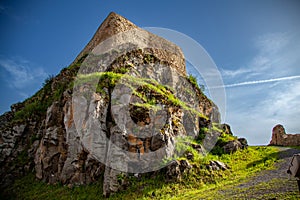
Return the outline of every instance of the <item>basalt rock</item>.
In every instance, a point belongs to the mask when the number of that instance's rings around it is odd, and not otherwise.
[[[112,12],[101,25],[90,42],[78,56],[70,67],[62,70],[60,74],[48,80],[43,88],[34,96],[22,103],[13,105],[10,112],[0,116],[0,175],[1,187],[7,186],[15,179],[31,172],[35,173],[36,178],[51,184],[59,182],[65,185],[76,185],[92,183],[103,177],[103,194],[107,196],[123,188],[118,178],[125,173],[141,173],[160,169],[161,165],[160,158],[170,158],[176,149],[176,136],[186,136],[197,137],[200,127],[207,127],[220,122],[220,116],[217,106],[189,81],[186,75],[185,60],[181,49],[174,44],[162,38],[143,30],[119,15]],[[187,160],[172,162],[168,167],[166,177],[178,179],[191,168]],[[138,93],[127,95],[128,83],[132,83]],[[88,82],[83,78],[95,75],[99,78],[96,84]],[[183,101],[192,108],[188,111],[177,103]],[[202,153],[201,144],[193,147]],[[127,102],[128,106],[116,103],[117,101]],[[149,100],[146,107],[139,105]],[[120,78],[120,74],[128,75]],[[111,46],[117,47],[111,50]],[[153,104],[158,105],[158,109]]]

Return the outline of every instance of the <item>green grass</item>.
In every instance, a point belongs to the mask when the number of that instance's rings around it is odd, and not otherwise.
[[[299,149],[300,151],[300,146],[290,146],[289,148]]]
[[[111,196],[110,199],[203,199],[201,198],[216,199],[213,197],[230,197],[230,193],[219,193],[215,191],[227,189],[226,187],[237,184],[248,179],[256,173],[262,170],[268,169],[272,169],[277,159],[277,154],[278,150],[274,147],[249,147],[247,150],[239,151],[235,153],[218,156],[209,154],[205,157],[199,155],[195,156],[194,162],[189,161],[193,167],[189,174],[185,174],[180,182],[166,182],[164,173],[160,173],[155,177],[145,176],[139,181],[130,176],[130,187],[123,191]],[[66,187],[59,184],[55,185],[49,185],[40,181],[36,181],[32,174],[17,181],[8,191],[12,198],[17,199],[101,199],[102,198],[102,185],[101,181],[87,186],[78,186],[71,188]],[[218,160],[227,164],[231,169],[224,171],[208,171],[205,166],[211,160]],[[281,194],[293,196],[290,192],[289,194]],[[243,194],[244,190],[240,190],[240,193]]]
[[[270,147],[250,147],[246,150],[237,152],[233,154],[222,155],[222,156],[209,155],[198,160],[196,159],[192,164],[194,165],[191,174],[187,175],[184,180],[180,183],[166,184],[162,184],[160,188],[154,188],[144,195],[143,198],[150,199],[152,192],[159,194],[155,199],[193,199],[206,198],[215,196],[216,191],[227,185],[236,184],[243,180],[250,177],[259,171],[272,168],[277,158],[277,152],[276,148]],[[220,160],[232,168],[226,171],[219,171],[211,172],[202,166],[208,164],[210,160]],[[125,194],[123,198],[126,198]],[[138,198],[142,198],[140,195]]]
[[[277,149],[273,147],[250,147],[246,150],[237,152],[233,154],[214,155],[210,154],[204,157],[200,155],[193,148],[184,146],[183,147],[177,146],[178,150],[183,149],[194,154],[194,160],[190,162],[193,166],[189,174],[185,174],[180,182],[166,182],[164,173],[160,173],[154,177],[150,177],[146,175],[139,181],[133,177],[129,177],[130,181],[130,187],[123,191],[111,196],[110,199],[193,199],[229,196],[226,192],[220,196],[216,196],[216,191],[226,188],[229,185],[234,185],[252,176],[259,171],[272,168],[277,158]],[[113,88],[119,80],[133,89],[133,94],[141,98],[145,103],[136,103],[137,106],[143,106],[149,109],[156,109],[157,99],[148,99],[145,93],[152,91],[164,98],[166,103],[181,107],[194,113],[203,118],[208,119],[203,114],[196,111],[174,96],[172,88],[159,84],[156,80],[135,77],[124,74],[131,66],[125,67],[113,72],[105,72],[79,76],[79,79],[74,84],[73,79],[78,69],[79,65],[77,64],[61,71],[69,74],[68,79],[58,83],[53,89],[51,85],[54,77],[45,80],[44,87],[32,97],[24,102],[24,107],[15,113],[14,121],[23,120],[32,116],[32,114],[39,116],[45,115],[47,108],[56,100],[61,99],[64,91],[69,88],[73,88],[74,85],[95,80],[97,84],[96,91],[102,93],[104,88]],[[0,195],[0,199],[41,199],[45,200],[50,199],[102,199],[102,180],[92,184],[84,186],[77,186],[70,188],[61,184],[51,185],[35,180],[34,174],[30,174],[18,180],[13,185]],[[218,160],[227,164],[231,170],[223,171],[210,171],[205,167],[211,160]],[[22,151],[17,158],[18,163],[26,164],[28,158],[27,151]],[[224,142],[236,139],[232,136],[222,134],[217,142]],[[194,77],[190,76],[187,78],[196,88],[197,81]],[[146,62],[152,62],[153,58],[150,55],[144,58]],[[30,137],[31,144],[38,139],[36,135]],[[223,132],[216,127],[218,126],[213,126],[214,131]],[[204,136],[208,130],[204,127],[202,130]],[[241,194],[247,191],[239,190]],[[142,88],[142,90],[136,90],[136,88]],[[292,194],[281,194],[284,195],[294,195]],[[260,187],[270,187],[264,185]]]
[[[202,92],[204,91],[204,85],[200,85],[199,87],[198,83],[197,78],[191,74],[190,73],[187,77],[187,79],[193,86],[195,88]]]
[[[154,98],[148,99],[145,95],[145,93],[152,91],[161,96],[162,103],[170,105],[179,106],[185,110],[190,111],[194,114],[198,115],[198,116],[207,120],[208,117],[192,108],[184,102],[180,100],[173,94],[172,89],[160,84],[156,80],[145,78],[140,78],[131,76],[127,74],[123,74],[114,72],[97,72],[90,74],[86,75],[82,74],[78,75],[78,77],[75,82],[75,87],[83,84],[86,85],[91,85],[91,87],[95,87],[96,91],[102,93],[104,88],[114,88],[117,83],[124,84],[130,88],[131,88],[133,94],[141,98],[144,102],[144,108],[157,108],[153,104]],[[143,88],[142,92],[136,89]],[[140,103],[138,106],[142,106]]]
[[[13,122],[25,121],[26,119],[30,119],[44,117],[48,107],[55,101],[61,100],[64,91],[67,89],[73,89],[74,83],[74,79],[81,65],[86,68],[95,66],[95,62],[102,58],[91,54],[87,55],[83,55],[81,59],[75,64],[61,70],[61,73],[57,76],[52,75],[45,79],[43,86],[37,93],[23,102],[23,107],[14,114]],[[118,81],[122,78],[124,84],[127,84],[130,88],[134,85],[143,85],[147,90],[151,90],[159,93],[167,98],[169,102],[176,106],[179,106],[207,120],[206,116],[192,108],[184,102],[181,101],[173,95],[173,89],[160,84],[154,80],[134,77],[126,74],[133,66],[129,64],[112,69],[112,71],[100,73],[94,73],[87,75],[80,75],[76,82],[80,84],[83,81],[97,80],[96,92],[102,93],[104,92],[103,88],[108,88],[112,89]],[[193,86],[196,89],[195,93],[201,93],[201,90],[198,85],[196,78],[190,74],[186,78]],[[155,105],[153,108],[153,102],[147,100],[143,94],[134,93],[145,100],[145,107],[156,109]],[[154,62],[156,58],[150,54],[146,54],[143,60],[147,63]],[[119,58],[121,59],[125,59],[127,55]],[[88,55],[89,59],[85,60]],[[55,80],[56,84],[52,85]]]
[[[80,66],[80,63],[77,63],[61,70],[61,72],[58,76],[54,77],[55,76],[50,76],[46,78],[43,84],[43,87],[31,97],[27,99],[23,102],[23,106],[21,109],[14,113],[14,117],[12,121],[13,123],[16,122],[25,121],[28,119],[38,119],[42,117],[45,117],[47,109],[53,102],[61,100],[64,91],[72,88],[73,84],[73,80]],[[56,79],[56,83],[54,86],[53,83]]]
[[[16,181],[13,186],[8,189],[9,193],[1,194],[0,199],[21,199],[28,200],[35,199],[48,200],[59,199],[63,200],[76,199],[98,199],[102,197],[102,182],[100,181],[96,183],[84,186],[76,186],[72,188],[67,187],[60,184],[52,185],[39,181],[35,180],[35,176],[32,174],[30,174],[25,177]]]

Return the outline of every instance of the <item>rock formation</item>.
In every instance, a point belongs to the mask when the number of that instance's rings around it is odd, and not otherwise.
[[[117,14],[111,13],[101,25],[92,39],[71,65],[63,70],[56,76],[46,80],[43,88],[30,98],[21,103],[13,105],[10,111],[0,117],[0,180],[2,188],[12,183],[14,179],[34,171],[36,178],[49,183],[59,182],[65,185],[76,185],[92,183],[103,177],[103,194],[108,196],[122,188],[122,183],[117,180],[121,174],[142,173],[160,169],[162,158],[170,158],[176,150],[176,138],[182,136],[190,136],[194,138],[198,136],[200,128],[211,128],[215,123],[219,123],[219,113],[216,105],[203,94],[188,78],[186,73],[184,56],[180,48],[174,44],[166,40],[141,29]],[[176,162],[172,160],[170,169],[166,176],[173,174],[180,179],[180,172],[186,172],[190,167],[187,161]],[[198,145],[195,149],[202,151],[202,146]]]
[[[284,127],[281,125],[279,124],[275,126],[272,131],[272,137],[269,145],[287,146],[299,146],[300,144],[300,134],[288,134],[286,133]]]

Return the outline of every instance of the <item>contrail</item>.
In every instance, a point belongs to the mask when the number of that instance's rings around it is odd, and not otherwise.
[[[277,78],[262,80],[253,81],[249,81],[237,83],[214,87],[215,88],[222,88],[222,87],[226,88],[242,86],[249,85],[265,83],[276,82],[280,81],[291,80],[300,78],[300,75],[296,75],[298,76],[292,76]]]

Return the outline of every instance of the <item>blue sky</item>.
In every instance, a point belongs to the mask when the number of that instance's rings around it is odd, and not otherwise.
[[[251,144],[266,144],[270,141],[272,127],[279,123],[283,124],[289,133],[300,133],[300,125],[299,121],[300,111],[300,75],[300,1],[285,0],[279,1],[258,0],[244,1],[198,1],[156,0],[143,2],[136,0],[123,1],[115,0],[108,1],[100,0],[79,1],[53,0],[44,1],[36,0],[0,0],[0,88],[1,92],[0,107],[0,113],[8,111],[11,104],[23,100],[36,92],[49,75],[56,75],[63,68],[69,65],[92,37],[100,24],[111,11],[118,13],[141,27],[160,27],[172,29],[183,33],[194,39],[203,46],[213,59],[222,75],[226,90],[227,100],[225,121],[231,125],[234,133],[241,137],[246,137]]]

